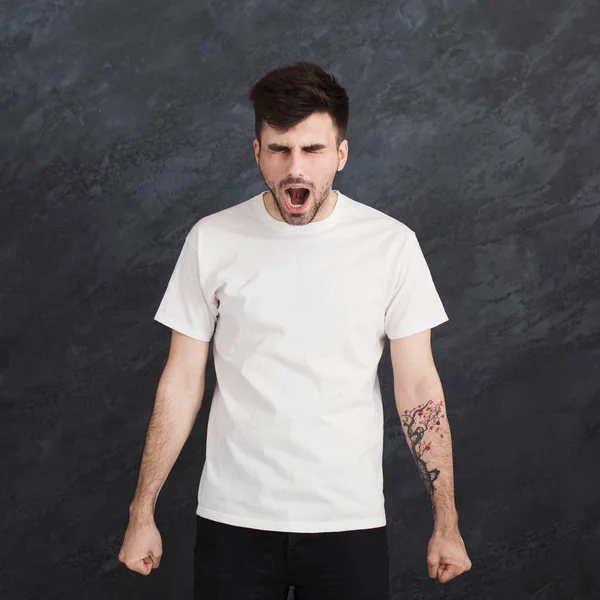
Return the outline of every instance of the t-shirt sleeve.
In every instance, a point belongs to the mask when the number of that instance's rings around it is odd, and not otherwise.
[[[411,230],[400,254],[398,267],[395,271],[395,281],[391,284],[392,295],[385,312],[384,327],[386,335],[391,339],[400,338],[432,328],[449,320],[432,278],[431,274],[415,233]]]
[[[154,318],[157,321],[192,338],[204,341],[210,341],[214,332],[215,325],[218,314],[216,298],[206,298],[201,285],[200,274],[200,260],[197,246],[192,237],[188,233],[164,294]]]

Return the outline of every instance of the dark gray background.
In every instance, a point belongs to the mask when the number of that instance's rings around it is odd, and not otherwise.
[[[51,2],[43,0],[4,4],[0,26],[1,248],[2,260],[0,364],[2,481],[0,594],[3,599],[191,598],[196,494],[204,458],[206,424],[215,377],[210,354],[204,403],[198,423],[160,494],[155,517],[165,545],[161,567],[147,578],[127,570],[118,559],[158,379],[167,357],[170,330],[152,320],[186,234],[198,218],[243,201],[266,188],[252,156],[253,111],[246,97],[249,87],[270,69],[301,59],[317,62],[337,77],[350,95],[349,160],[333,187],[402,221],[417,232],[450,321],[433,330],[433,350],[445,391],[453,437],[457,508],[473,570],[444,585],[428,579],[425,555],[433,520],[426,492],[404,440],[394,402],[388,346],[379,368],[386,415],[384,465],[393,598],[598,599],[598,467],[600,428],[600,175],[599,164],[600,5],[596,0],[339,2]]]

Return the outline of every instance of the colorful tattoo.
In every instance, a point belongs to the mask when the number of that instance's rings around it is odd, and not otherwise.
[[[434,483],[440,475],[440,470],[436,468],[428,468],[423,456],[431,450],[432,441],[431,436],[438,435],[442,439],[447,429],[445,416],[443,412],[444,404],[442,400],[436,403],[431,399],[427,403],[419,405],[409,410],[404,411],[401,416],[402,423],[406,430],[406,436],[409,443],[410,449],[419,471],[427,489],[435,516],[435,508],[433,504],[433,495],[436,489]],[[423,439],[427,432],[429,439]]]

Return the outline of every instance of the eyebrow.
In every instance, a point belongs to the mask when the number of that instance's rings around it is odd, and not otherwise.
[[[306,146],[302,146],[302,149],[310,151],[326,148],[326,145],[320,143],[316,143]],[[283,150],[287,150],[291,149],[287,146],[275,143],[268,144],[268,149],[276,151]]]

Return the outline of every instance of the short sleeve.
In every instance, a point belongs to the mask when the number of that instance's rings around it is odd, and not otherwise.
[[[188,235],[181,251],[154,319],[159,322],[190,337],[204,341],[211,341],[218,313],[216,299],[206,298],[201,285],[200,276],[199,252],[196,244],[193,240],[192,236]]]
[[[405,337],[432,328],[449,320],[432,278],[431,274],[415,233],[411,231],[400,253],[398,267],[395,271],[395,280],[391,284],[392,294],[385,312],[384,327],[386,335],[391,339]]]

